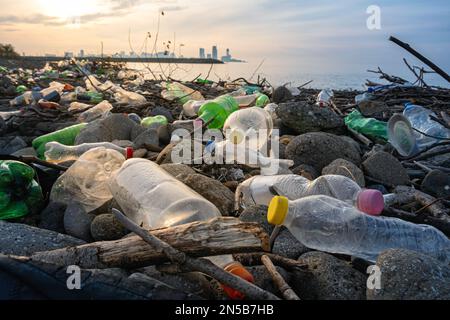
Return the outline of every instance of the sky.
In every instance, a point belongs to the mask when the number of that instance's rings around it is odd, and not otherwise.
[[[405,70],[402,58],[406,57],[412,64],[421,64],[402,49],[387,40],[391,34],[410,44],[446,71],[450,73],[450,2],[446,0],[419,1],[415,0],[351,0],[345,1],[317,0],[112,0],[0,0],[0,43],[12,43],[18,52],[30,55],[41,55],[47,53],[62,54],[66,51],[78,52],[83,49],[87,52],[99,53],[103,41],[104,53],[114,53],[122,51],[140,50],[148,33],[152,36],[148,45],[148,52],[152,48],[160,18],[158,49],[163,50],[163,43],[176,42],[176,52],[188,56],[198,56],[199,47],[204,47],[210,53],[212,45],[218,45],[220,55],[225,54],[225,49],[230,48],[233,56],[257,64],[265,58],[266,65],[287,72],[297,70],[307,73],[354,73],[380,67],[388,72],[404,74]],[[370,30],[367,26],[368,15],[367,10],[373,4],[380,8],[380,29]],[[159,13],[164,10],[164,17]]]

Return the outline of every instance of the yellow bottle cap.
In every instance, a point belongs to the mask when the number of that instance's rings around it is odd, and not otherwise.
[[[282,225],[285,219],[288,212],[288,207],[289,203],[288,198],[281,196],[277,196],[272,199],[272,200],[269,206],[268,213],[268,221],[270,224],[277,225]]]

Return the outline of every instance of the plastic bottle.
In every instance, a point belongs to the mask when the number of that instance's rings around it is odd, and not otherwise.
[[[442,141],[442,140],[450,138],[450,130],[435,121],[431,120],[430,116],[433,116],[437,118],[437,115],[432,111],[421,106],[415,105],[411,103],[407,103],[405,108],[403,114],[409,121],[412,127],[428,135],[434,137],[429,137],[415,131],[414,130],[414,134],[416,138],[417,144],[418,149],[421,150],[429,146]]]
[[[266,104],[270,103],[270,100],[267,95],[265,95],[259,92],[249,95],[236,96],[234,97],[235,99],[238,103],[240,108],[245,108],[250,107],[255,105],[255,106],[263,108]]]
[[[86,123],[82,123],[62,129],[46,135],[37,138],[33,140],[32,145],[40,159],[45,159],[44,155],[45,151],[45,146],[47,143],[55,141],[65,145],[74,145],[76,138],[82,129],[84,129],[87,125]]]
[[[384,199],[382,194],[379,190],[363,189],[355,182],[351,179],[344,176],[336,175],[325,175],[311,181],[301,176],[291,175],[263,176],[255,176],[243,182],[238,188],[236,192],[236,199],[240,199],[244,205],[268,205],[274,196],[278,195],[287,197],[288,199],[293,200],[315,195],[326,195],[349,203],[355,206],[361,211],[371,215],[380,215],[384,208]]]
[[[268,212],[268,222],[277,225],[284,225],[304,245],[312,249],[333,253],[344,254],[361,258],[374,263],[380,253],[389,249],[398,248],[421,252],[433,256],[442,261],[448,263],[450,256],[450,240],[440,231],[428,225],[419,225],[395,218],[377,217],[363,214],[351,205],[337,199],[321,195],[308,197],[290,202],[286,197],[276,197],[271,201]]]
[[[183,106],[183,110],[185,115],[189,117],[193,117],[197,116],[200,109],[207,101],[201,100],[203,101],[189,100]]]
[[[71,103],[68,109],[68,111],[84,111],[91,108],[93,106],[88,104],[77,102],[76,101]]]
[[[22,217],[33,211],[39,210],[42,205],[44,199],[41,188],[38,183],[34,180],[35,172],[33,168],[21,162],[7,160],[9,161],[0,161],[0,220],[13,219]]]
[[[178,180],[156,164],[146,159],[132,159],[125,162],[122,167],[111,179],[109,185],[114,198],[130,219],[146,228],[153,229],[181,225],[198,221],[207,221],[221,216],[220,211],[210,202]],[[212,262],[235,274],[249,274],[242,265],[234,261],[231,255],[209,258]],[[228,293],[237,298],[240,294],[230,289]]]
[[[268,103],[264,108],[264,110],[270,114],[272,118],[273,122],[277,121],[279,118],[277,114],[277,111],[279,107],[277,104],[273,103]]]
[[[110,149],[115,150],[122,154],[127,160],[133,157],[133,148],[122,148],[114,144],[108,142],[94,143],[86,143],[74,146],[68,146],[61,144],[57,142],[50,142],[46,144],[46,148],[45,157],[48,162],[59,163],[79,159],[83,154],[92,149],[102,147],[106,149]]]
[[[167,82],[162,85],[165,89],[161,94],[164,99],[171,101],[177,100],[179,103],[184,104],[190,100],[194,100],[199,101],[205,100],[201,93],[190,88],[180,83],[176,82]]]
[[[139,115],[135,113],[130,113],[132,114],[128,114],[128,118],[138,124],[141,124],[142,120],[142,119]]]
[[[127,104],[137,104],[146,103],[147,101],[145,97],[137,93],[128,91],[123,89],[118,86],[112,89],[114,92],[114,97],[117,102]]]
[[[199,110],[199,119],[208,124],[208,129],[220,129],[224,127],[225,122],[230,115],[235,111],[239,110],[239,106],[237,102],[233,97],[226,95],[217,98],[211,101],[205,103]]]
[[[95,92],[91,91],[87,91],[89,92],[79,93],[77,95],[77,100],[86,102],[91,103],[95,103],[97,104],[103,101],[104,97],[102,93]]]
[[[379,138],[383,139],[387,141],[388,139],[388,134],[387,130],[388,124],[385,122],[377,120],[374,118],[367,118],[362,115],[358,110],[355,110],[351,113],[344,119],[345,123],[349,128],[373,138]]]
[[[78,121],[83,122],[91,122],[98,119],[103,117],[109,114],[113,107],[107,100],[105,100],[90,109],[89,109],[80,114],[78,118]]]
[[[271,115],[263,109],[256,107],[250,107],[252,108],[243,109],[235,112],[230,115],[224,125],[223,129],[229,133],[232,139],[237,139],[238,144],[245,139],[249,147],[258,150],[264,149],[267,145],[268,141],[273,129],[273,121]]]
[[[125,157],[117,151],[100,147],[88,151],[81,156],[55,183],[52,189],[50,197],[52,201],[64,203],[69,205],[73,201],[83,206],[87,213],[100,208],[113,198],[108,186],[108,182],[112,174],[118,170],[125,161]]]
[[[328,106],[331,104],[331,100],[334,96],[334,94],[333,90],[329,89],[323,89],[319,94],[317,100],[317,106],[324,107]]]
[[[161,115],[159,115],[157,116],[144,118],[141,122],[141,126],[149,128],[152,124],[157,123],[162,125],[166,125],[168,124],[168,120],[165,116]]]

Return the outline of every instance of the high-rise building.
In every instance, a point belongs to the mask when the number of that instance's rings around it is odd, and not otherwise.
[[[218,50],[217,46],[213,46],[212,49],[212,58],[217,60],[218,58]]]
[[[206,58],[205,57],[205,50],[204,48],[200,48],[199,51],[199,57],[202,59]]]
[[[73,58],[74,56],[73,52],[65,52],[64,54],[64,58]]]
[[[212,57],[212,56],[209,52],[207,55],[207,59],[211,59]]]

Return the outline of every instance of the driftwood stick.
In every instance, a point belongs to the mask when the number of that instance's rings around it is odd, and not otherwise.
[[[136,224],[118,210],[113,209],[113,212],[116,217],[126,228],[140,236],[145,241],[153,247],[163,251],[171,261],[192,271],[201,272],[242,293],[249,299],[264,300],[279,300],[276,296],[244,280],[225,271],[208,260],[204,259],[194,259],[179,251],[150,233]]]
[[[292,289],[286,282],[280,273],[279,273],[274,265],[268,256],[264,255],[263,255],[261,259],[261,260],[270,274],[274,282],[280,291],[283,296],[286,300],[300,300],[300,299],[297,295]]]
[[[413,55],[428,66],[434,71],[444,78],[446,80],[450,83],[450,76],[440,68],[431,61],[418,52],[414,49],[408,44],[403,42],[396,38],[392,36],[388,39],[398,45]]]
[[[438,202],[436,198],[418,190],[416,190],[414,196],[415,194],[415,200],[420,203],[424,208],[420,210],[422,211],[426,209],[432,216],[436,218],[441,219],[449,223],[450,223],[450,217],[446,212],[447,210],[445,206]]]
[[[236,260],[242,264],[247,266],[251,266],[260,265],[262,256],[265,255],[269,257],[274,264],[288,270],[298,272],[296,271],[303,272],[308,272],[308,266],[296,260],[291,259],[278,255],[270,253],[254,252],[252,253],[247,253],[237,254],[233,255]]]

